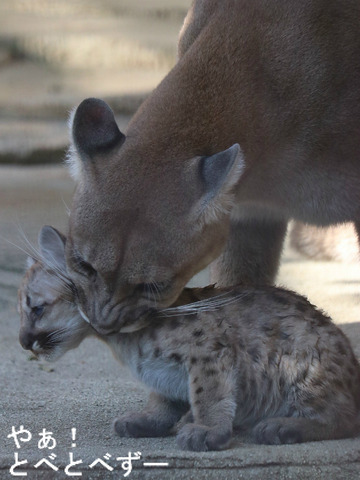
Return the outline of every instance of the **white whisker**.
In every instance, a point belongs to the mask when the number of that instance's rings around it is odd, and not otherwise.
[[[0,238],[4,241],[8,243],[10,245],[14,247],[23,252],[26,256],[33,257],[32,253],[26,250],[22,247],[16,244],[4,237],[5,236],[0,235]],[[35,260],[39,260],[39,258],[35,258]]]
[[[47,339],[49,341],[56,341],[56,340],[64,335],[65,332],[66,334],[67,329],[68,328],[64,327],[53,331],[48,334]]]
[[[155,308],[157,308],[157,305],[158,301],[161,297],[160,289],[157,283],[158,282],[152,282],[150,285],[151,293],[153,297],[155,305]]]
[[[154,282],[154,287],[156,291],[157,295],[157,298],[160,299],[161,299],[161,290],[157,282]]]
[[[66,327],[59,328],[48,334],[47,343],[56,343],[60,341],[58,340],[65,340],[67,336],[68,337],[72,337],[77,333],[83,330],[84,329],[84,325],[83,324],[76,326],[71,326],[71,328],[68,327],[70,326],[64,326]]]
[[[161,310],[159,313],[164,316],[170,316],[168,317],[183,315],[195,315],[201,312],[213,311],[236,302],[245,295],[243,294],[231,295],[231,292],[225,292],[220,294],[213,297],[188,304],[182,305],[175,307],[170,307],[166,309]]]
[[[25,246],[29,247],[29,255],[34,257],[36,259],[41,259],[42,257],[40,251],[37,249],[35,247],[30,241],[26,235],[20,223],[16,224],[19,234],[23,241]]]
[[[73,289],[69,279],[66,276],[56,264],[51,262],[46,261],[41,254],[39,250],[35,248],[27,237],[20,224],[16,224],[21,239],[24,245],[22,246],[16,244],[8,239],[2,235],[0,235],[1,239],[10,245],[16,248],[22,252],[28,257],[30,257],[41,264],[41,268],[45,271],[50,270],[59,281],[62,285],[63,289],[58,291],[59,294],[62,294],[64,289],[69,293],[73,296]],[[64,301],[68,301],[65,298]]]
[[[63,286],[72,292],[71,285],[69,284],[69,280],[64,273],[56,264],[55,257],[53,262],[49,262],[48,260],[44,258],[40,251],[32,244],[26,235],[20,223],[16,224],[16,225],[20,235],[24,243],[28,250],[20,247],[13,244],[15,246],[31,257],[43,264],[43,268],[46,267],[55,273],[58,279],[63,282]]]
[[[61,197],[62,203],[64,204],[66,213],[68,217],[69,216],[70,218],[71,210],[65,201],[62,195]]]
[[[50,262],[42,257],[41,258],[40,263],[42,264],[42,268],[44,271],[51,270],[56,278],[61,282],[62,286],[67,289],[68,292],[73,293],[72,287],[71,283],[69,279],[59,267],[54,263]]]

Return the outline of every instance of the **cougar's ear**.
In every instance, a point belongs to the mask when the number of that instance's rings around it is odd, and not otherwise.
[[[125,140],[125,136],[120,131],[116,123],[113,112],[109,106],[103,100],[92,98],[88,98],[81,102],[76,110],[72,126],[72,132],[74,141],[77,148],[80,152],[91,158],[98,153],[103,153],[111,149],[120,144]]]
[[[50,226],[43,226],[39,234],[38,241],[41,255],[48,266],[56,271],[59,271],[66,274],[65,249],[66,237],[54,228]]]
[[[78,107],[70,115],[69,123],[72,139],[72,144],[68,153],[67,162],[70,168],[70,172],[77,181],[82,169],[78,162],[83,163],[94,159],[96,155],[105,154],[112,149],[122,144],[125,140],[125,136],[118,128],[113,112],[106,102],[100,99],[93,98],[89,98],[82,101]]]
[[[245,167],[244,157],[239,144],[235,144],[226,150],[213,155],[209,157],[203,157],[198,160],[198,171],[203,189],[202,195],[199,201],[195,207],[194,213],[206,224],[216,222],[222,218],[230,212],[234,203],[234,188],[238,182],[244,171]]]

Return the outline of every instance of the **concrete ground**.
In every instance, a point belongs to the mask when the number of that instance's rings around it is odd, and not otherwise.
[[[139,479],[261,479],[358,480],[360,476],[360,438],[289,446],[260,446],[252,444],[249,439],[237,436],[227,451],[202,454],[179,451],[174,438],[146,439],[118,439],[112,432],[112,420],[119,414],[143,407],[147,393],[125,373],[100,341],[88,340],[54,364],[32,360],[28,353],[22,350],[18,342],[19,319],[16,310],[16,295],[30,243],[36,246],[37,233],[43,224],[51,224],[65,231],[74,184],[60,163],[67,142],[66,123],[67,111],[87,95],[97,95],[108,99],[117,112],[122,128],[126,126],[130,114],[141,100],[166,72],[175,57],[176,34],[189,1],[183,0],[153,0],[146,2],[135,0],[75,0],[71,2],[56,0],[2,0],[0,7],[0,161],[0,317],[0,480],[26,473],[29,479],[61,479],[79,473],[86,479],[130,478]],[[278,283],[306,294],[312,302],[329,312],[350,338],[356,352],[360,357],[360,263],[346,264],[305,260],[286,246],[279,276]],[[33,434],[31,440],[21,442],[19,450],[10,436],[13,426],[17,431],[22,427]],[[40,435],[44,428],[58,442],[53,450],[43,448]],[[127,457],[141,451],[141,457],[134,461],[131,474],[119,457]],[[193,283],[206,284],[206,272]],[[89,466],[100,459],[108,464],[111,471],[100,464]],[[57,471],[43,463],[37,466],[44,459],[53,463]],[[168,463],[168,466],[146,466],[146,463]],[[77,464],[65,472],[72,459]],[[27,461],[11,472],[11,466]],[[55,161],[54,165],[44,165],[44,160]],[[76,438],[72,436],[72,428],[76,428]],[[27,433],[23,431],[22,438],[27,440]]]

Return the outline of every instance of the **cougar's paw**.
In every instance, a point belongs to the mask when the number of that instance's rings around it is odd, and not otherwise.
[[[253,432],[256,442],[260,444],[270,444],[275,445],[301,443],[302,441],[302,434],[296,426],[291,424],[291,418],[281,419],[274,419],[270,419],[264,420],[255,426]]]
[[[204,451],[219,450],[226,447],[230,441],[232,433],[231,431],[225,432],[227,433],[217,431],[213,428],[208,427],[191,423],[189,423],[181,428],[177,435],[177,442],[180,447],[185,450],[196,451]]]

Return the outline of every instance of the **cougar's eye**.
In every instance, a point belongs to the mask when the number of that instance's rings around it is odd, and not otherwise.
[[[146,292],[150,290],[151,286],[151,284],[149,283],[140,283],[135,286],[137,287],[135,287],[138,292]]]
[[[167,282],[151,282],[147,283],[140,283],[136,285],[136,290],[139,292],[155,298],[160,296],[168,287],[169,286]]]
[[[43,315],[45,307],[45,305],[40,305],[32,307],[31,311],[34,316],[38,318],[39,318]]]
[[[79,254],[75,254],[73,258],[74,258],[75,263],[79,271],[79,273],[85,275],[89,277],[94,277],[97,273],[90,263],[86,262]]]

